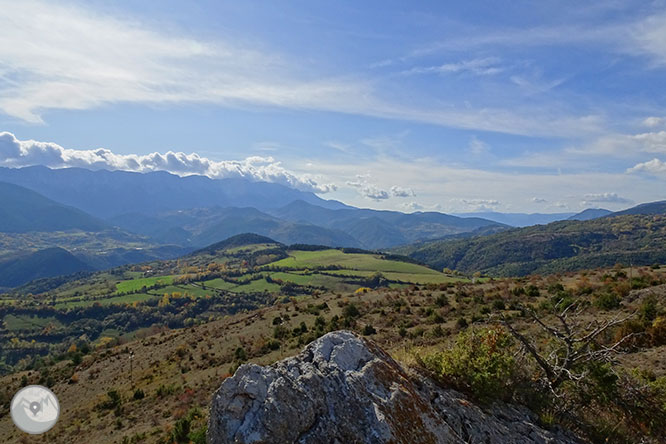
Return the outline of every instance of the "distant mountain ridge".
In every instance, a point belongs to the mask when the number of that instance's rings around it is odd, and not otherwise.
[[[270,238],[253,233],[243,233],[231,237],[193,252],[190,254],[193,256],[205,253],[208,254],[213,254],[218,251],[233,248],[249,245],[262,244],[270,244],[281,245],[280,243]]]
[[[470,232],[485,227],[503,225],[483,218],[464,218],[436,212],[426,212],[404,213],[394,211],[363,209],[328,209],[319,207],[303,201],[297,200],[279,209],[271,210],[270,214],[285,220],[303,223],[309,223],[342,230],[358,240],[364,248],[375,249],[386,248],[428,239],[434,239],[456,234]]]
[[[589,208],[585,210],[570,217],[566,220],[589,220],[601,217],[607,216],[614,213],[609,210],[597,208],[596,209],[592,208]]]
[[[522,227],[534,225],[543,225],[560,220],[565,220],[575,215],[575,213],[568,212],[562,213],[512,213],[490,212],[474,212],[470,213],[453,213],[457,216],[465,218],[476,217],[486,219],[514,227]]]
[[[23,233],[33,231],[59,231],[77,229],[88,231],[99,231],[108,227],[105,223],[76,208],[70,207],[54,201],[26,188],[10,183],[0,182],[0,232]]]
[[[239,179],[214,179],[195,175],[183,177],[161,171],[146,173],[100,170],[95,171],[79,168],[51,169],[40,165],[16,169],[0,167],[0,181],[16,184],[37,192],[58,202],[78,208],[100,218],[107,218],[133,212],[151,214],[182,209],[213,207],[254,207],[260,209],[277,208],[299,199],[324,207],[340,209],[348,207],[341,202],[322,199],[310,192],[300,191],[280,184]]]

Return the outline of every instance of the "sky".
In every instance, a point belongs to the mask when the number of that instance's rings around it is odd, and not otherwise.
[[[662,1],[520,1],[410,2],[386,0],[352,1],[174,1],[170,0],[66,1],[0,0],[0,165],[14,167],[33,165],[118,169],[144,172],[158,170],[215,177],[240,177],[281,183],[360,207],[406,211],[575,212],[590,207],[616,210],[644,202],[666,199],[666,3]]]

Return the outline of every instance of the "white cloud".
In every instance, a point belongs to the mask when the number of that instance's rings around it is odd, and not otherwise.
[[[355,180],[346,182],[347,185],[357,189],[361,195],[369,199],[377,201],[386,200],[392,197],[398,197],[402,198],[407,197],[413,197],[417,194],[410,188],[406,188],[399,186],[391,186],[389,190],[384,189],[372,183],[368,182],[369,175],[357,175]]]
[[[364,174],[362,175],[356,175],[355,180],[347,181],[346,184],[358,190],[360,194],[366,198],[376,201],[388,200],[391,197],[398,197],[402,198],[407,197],[413,197],[416,195],[413,189],[395,185],[390,187],[388,190],[380,187],[375,184],[369,182],[370,175]]]
[[[401,203],[400,208],[408,212],[423,211],[434,211],[438,212],[442,210],[442,206],[440,204],[424,205],[420,204],[416,202],[410,202],[406,203]]]
[[[365,181],[362,176],[357,176],[358,181],[349,181],[345,183],[350,186],[358,189],[360,194],[366,198],[373,200],[378,201],[389,199],[390,195],[389,192]]]
[[[501,205],[500,201],[493,199],[471,198],[460,198],[458,199],[453,199],[453,201],[461,204],[465,207],[465,211],[483,212],[488,211],[494,211]]]
[[[393,184],[412,187],[418,193],[418,199],[387,199],[375,202],[373,208],[392,210],[419,209],[423,208],[404,206],[413,201],[425,208],[437,204],[441,204],[441,211],[455,213],[474,211],[474,204],[483,205],[480,200],[490,200],[500,204],[491,209],[507,212],[532,212],[547,209],[557,213],[561,208],[578,209],[585,194],[601,194],[615,190],[622,197],[637,202],[663,200],[663,189],[652,178],[642,175],[603,171],[583,167],[573,170],[568,168],[560,172],[536,172],[529,170],[494,170],[462,167],[434,158],[395,159],[389,157],[363,161],[314,161],[314,166],[306,166],[305,162],[290,164],[294,171],[311,172],[316,171],[325,183],[359,182],[358,173],[372,171],[371,182],[381,189],[388,191]],[[330,197],[358,207],[367,206],[368,200],[356,188],[340,187]],[[607,203],[603,207],[613,210],[624,208],[627,204]],[[549,201],[537,207],[531,200],[534,196]],[[666,177],[666,165],[663,165],[662,177]],[[464,198],[471,206],[461,202],[459,198]],[[480,199],[474,203],[471,199]]]
[[[490,146],[486,143],[480,140],[476,136],[472,136],[472,137],[468,145],[468,151],[472,154],[478,156],[486,154],[490,151]]]
[[[0,165],[10,167],[21,167],[35,165],[42,165],[54,168],[77,167],[96,169],[121,170],[139,172],[166,171],[183,176],[195,174],[217,179],[224,178],[245,178],[249,180],[277,183],[306,191],[325,193],[336,190],[336,185],[319,184],[312,176],[305,174],[297,175],[288,171],[277,161],[271,157],[249,157],[243,160],[215,161],[194,153],[188,154],[180,152],[153,153],[144,155],[129,154],[125,155],[117,154],[107,149],[77,150],[64,148],[54,143],[33,141],[34,140],[20,141],[10,132],[0,132]]]
[[[660,65],[666,64],[666,14],[663,13],[650,16],[636,23],[629,29],[631,38],[629,50],[634,53],[641,53],[651,57],[654,63]]]
[[[632,203],[633,201],[629,199],[624,198],[615,193],[609,192],[604,193],[597,193],[585,194],[583,203]]]
[[[653,175],[657,176],[666,175],[666,162],[660,160],[660,159],[655,158],[645,162],[639,163],[632,167],[627,170],[628,173],[637,173],[644,172]]]
[[[644,119],[642,123],[644,126],[652,128],[659,126],[665,123],[665,119],[662,117],[656,117],[652,116]]]
[[[392,186],[390,190],[391,191],[391,195],[395,197],[413,197],[416,195],[414,191],[410,188],[405,188],[398,186]]]
[[[539,204],[543,203],[547,203],[548,201],[547,199],[536,197],[534,197],[530,200],[534,203],[539,203]]]
[[[500,61],[497,57],[491,57],[487,58],[482,58],[466,60],[458,62],[444,64],[435,66],[419,67],[415,67],[403,72],[404,75],[423,74],[439,74],[462,73],[469,73],[482,76],[499,74],[505,69],[499,65]]]
[[[657,132],[651,132],[634,135],[631,137],[640,144],[642,150],[646,152],[659,153],[666,152],[666,131],[661,131]]]

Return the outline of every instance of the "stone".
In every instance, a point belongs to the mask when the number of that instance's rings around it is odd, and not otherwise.
[[[390,443],[420,444],[441,443],[581,443],[576,437],[561,430],[545,430],[536,425],[533,415],[525,408],[504,404],[496,404],[485,410],[475,405],[457,391],[443,388],[427,377],[404,369],[376,344],[349,331],[338,331],[329,333],[308,345],[300,354],[266,367],[250,364],[241,365],[233,376],[225,380],[214,395],[211,405],[207,439],[210,444],[227,443],[365,443],[369,444]]]

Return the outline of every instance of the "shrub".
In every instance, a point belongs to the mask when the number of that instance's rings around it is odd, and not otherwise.
[[[276,339],[280,340],[288,337],[290,333],[289,329],[286,327],[282,325],[278,325],[274,327],[273,336]]]
[[[107,392],[106,399],[101,402],[98,406],[100,409],[104,409],[108,410],[115,409],[121,406],[122,400],[120,393],[117,390],[113,389]]]
[[[367,336],[376,334],[377,332],[375,328],[372,325],[368,324],[363,328],[363,335]]]
[[[603,293],[596,297],[595,306],[600,309],[607,310],[617,309],[620,305],[620,300],[618,296],[614,293]]]
[[[407,329],[403,326],[402,325],[399,329],[399,334],[403,339],[407,334]]]
[[[493,301],[493,308],[496,310],[505,310],[506,307],[504,301],[500,299],[496,299],[498,300]]]
[[[141,389],[136,389],[133,395],[133,399],[135,400],[139,400],[144,398],[145,396],[145,394],[143,390]]]
[[[440,294],[435,300],[436,305],[440,307],[443,307],[448,305],[449,303],[447,296],[444,294]]]
[[[650,341],[653,346],[660,346],[666,344],[666,317],[659,316],[661,317],[656,318],[648,330],[650,337]]]
[[[450,382],[459,389],[469,392],[477,398],[483,400],[506,398],[511,391],[509,388],[516,372],[516,366],[513,354],[513,338],[501,328],[492,329],[471,329],[459,334],[453,347],[447,350],[427,355],[421,359],[424,366],[438,377],[445,381]]]
[[[235,360],[240,361],[238,362],[243,362],[247,360],[247,354],[244,348],[242,347],[237,347],[234,353]]]
[[[537,287],[534,285],[530,285],[526,287],[526,295],[532,297],[538,297],[540,294],[538,287]]]
[[[158,388],[156,392],[156,395],[161,398],[171,395],[175,393],[177,389],[175,385],[173,384],[166,385],[162,384]]]
[[[436,313],[432,313],[428,318],[428,322],[432,324],[440,324],[444,322],[444,318],[438,313],[434,312]]]
[[[639,314],[641,319],[646,322],[652,322],[656,318],[658,313],[657,308],[657,302],[656,298],[653,294],[649,294],[644,300],[641,305],[639,309]]]
[[[342,312],[343,317],[350,319],[350,318],[354,318],[360,316],[360,313],[357,307],[353,304],[349,304],[344,307],[344,308]]]

